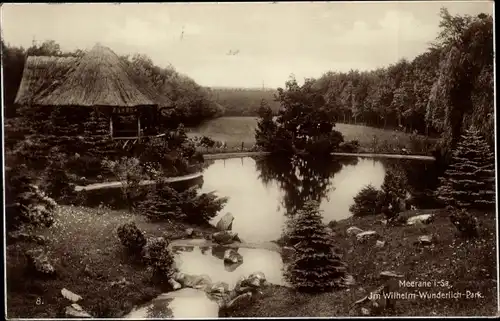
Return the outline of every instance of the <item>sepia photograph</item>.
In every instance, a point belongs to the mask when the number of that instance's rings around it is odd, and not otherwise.
[[[138,319],[364,317],[499,317],[496,141],[494,1],[414,1],[86,3],[0,3],[3,159],[5,319]]]

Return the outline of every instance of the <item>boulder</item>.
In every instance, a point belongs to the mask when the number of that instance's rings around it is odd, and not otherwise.
[[[263,286],[266,284],[266,278],[263,272],[255,272],[251,274],[250,274],[248,278],[244,281],[244,284],[256,288]]]
[[[236,297],[228,302],[226,306],[227,310],[228,309],[236,310],[244,307],[249,305],[251,303],[252,299],[252,294],[251,292],[248,292],[241,294]]]
[[[209,276],[205,275],[195,276],[197,275],[190,275],[178,272],[173,274],[172,279],[178,282],[182,287],[186,287],[206,291],[212,287],[212,282]]]
[[[343,285],[348,286],[356,285],[355,284],[355,280],[353,276],[351,275],[347,275],[343,278],[342,279]]]
[[[71,305],[66,307],[65,312],[65,316],[68,318],[92,318],[92,316],[90,314],[83,310],[83,308],[79,305],[75,303]]]
[[[234,216],[229,212],[228,212],[220,219],[216,225],[216,228],[220,231],[228,231],[232,229],[232,224],[234,220]]]
[[[404,276],[405,275],[398,274],[394,272],[390,271],[384,271],[379,274],[381,277],[388,278],[403,278]]]
[[[65,298],[69,300],[74,303],[75,303],[83,298],[81,296],[74,293],[70,291],[65,288],[61,289],[61,295]]]
[[[358,234],[363,232],[363,230],[357,227],[353,226],[351,227],[349,227],[346,232],[348,236],[354,235],[358,235]]]
[[[244,282],[246,282],[246,278],[243,276],[241,276],[237,282],[234,289],[235,293],[238,295],[252,290],[252,287],[251,287]]]
[[[430,214],[423,214],[419,215],[408,218],[406,224],[409,225],[413,225],[417,223],[428,224],[433,221],[434,217],[434,215]]]
[[[174,291],[178,290],[182,288],[182,285],[178,282],[172,278],[171,277],[168,281],[168,283],[172,288]]]
[[[238,234],[231,231],[220,231],[222,232],[217,232],[213,234],[212,235],[212,239],[215,243],[223,245],[226,244],[230,244],[238,240]]]
[[[194,235],[194,229],[192,228],[187,228],[185,231],[185,233],[188,238],[192,238]]]
[[[433,237],[429,235],[421,235],[423,236],[419,236],[418,240],[415,243],[418,245],[424,246],[428,246],[433,244]]]
[[[41,249],[34,249],[26,251],[25,253],[27,260],[28,265],[28,269],[38,274],[46,276],[53,276],[57,273],[54,267],[51,263],[49,259],[47,254],[44,250],[40,248]]]
[[[236,250],[232,249],[227,249],[224,254],[223,261],[224,259],[224,263],[234,264],[243,262],[243,258],[241,254],[239,254]]]
[[[356,237],[358,241],[363,242],[374,238],[378,236],[378,234],[376,231],[370,230],[372,231],[364,231],[360,233],[356,234]]]
[[[377,248],[383,248],[385,245],[385,241],[383,241],[377,240],[375,246]]]

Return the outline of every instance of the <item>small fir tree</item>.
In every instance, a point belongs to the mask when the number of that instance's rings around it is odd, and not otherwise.
[[[403,205],[407,195],[409,192],[407,188],[408,184],[407,178],[405,172],[401,168],[394,166],[388,166],[382,187],[381,186],[382,191],[380,194],[380,204],[382,211],[388,219],[394,219],[401,211],[405,210]]]
[[[476,128],[472,127],[464,132],[451,157],[451,163],[440,180],[441,184],[437,190],[437,197],[447,205],[455,208],[466,209],[474,208],[479,209],[495,205],[495,158],[493,153],[484,139]]]
[[[289,244],[293,245],[296,251],[291,259],[291,263],[286,267],[285,274],[288,281],[300,291],[309,292],[320,292],[329,290],[341,284],[342,280],[345,276],[346,272],[345,264],[340,259],[332,250],[332,245],[330,238],[322,221],[322,216],[317,202],[308,201],[303,208],[296,213],[290,226],[288,237]]]

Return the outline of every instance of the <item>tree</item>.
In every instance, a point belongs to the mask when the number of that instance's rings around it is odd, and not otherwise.
[[[477,127],[491,145],[493,141],[493,84],[491,75],[493,63],[493,22],[492,17],[487,15],[471,16],[451,16],[444,7],[441,11],[441,32],[434,46],[442,49],[442,59],[439,71],[439,77],[434,84],[429,100],[427,111],[427,120],[443,132],[443,150],[447,155],[451,152],[459,140],[464,129],[473,124]]]
[[[296,251],[292,258],[291,263],[286,267],[285,275],[290,283],[299,290],[309,292],[319,292],[329,290],[339,285],[346,273],[346,268],[344,263],[340,259],[332,250],[332,245],[330,237],[326,231],[326,227],[322,222],[322,216],[317,202],[307,202],[303,208],[296,215],[290,226],[289,241]]]
[[[484,139],[476,128],[472,127],[465,132],[452,155],[451,159],[451,163],[440,180],[441,184],[437,191],[438,198],[447,205],[460,209],[479,208],[489,207],[495,204],[495,158],[493,153]]]
[[[265,150],[271,150],[276,146],[273,146],[273,139],[275,139],[277,127],[273,119],[273,114],[271,109],[267,103],[264,99],[262,99],[258,111],[258,115],[259,117],[255,134],[256,145],[261,148]]]
[[[327,105],[323,96],[318,90],[313,87],[314,81],[310,79],[306,79],[303,85],[299,86],[296,80],[292,77],[286,84],[286,89],[279,88],[276,99],[280,102],[281,108],[278,113],[276,124],[277,128],[276,133],[277,138],[283,142],[287,141],[293,152],[316,154],[328,154],[337,148],[339,144],[343,141],[343,137],[340,132],[334,130],[335,122],[335,113]]]

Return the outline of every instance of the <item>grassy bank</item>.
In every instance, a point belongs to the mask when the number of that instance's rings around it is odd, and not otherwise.
[[[226,142],[228,152],[240,151],[243,143],[243,151],[251,150],[255,143],[254,135],[257,124],[257,117],[234,117],[222,117],[207,121],[199,127],[190,129],[188,136],[207,136],[216,141]],[[394,149],[398,151],[402,148],[406,148],[409,150],[416,149],[412,147],[411,136],[407,133],[359,125],[336,123],[336,129],[342,133],[346,141],[353,140],[358,140],[362,152],[388,152]],[[222,152],[213,149],[200,149],[202,153]],[[419,139],[423,140],[425,136],[418,136]],[[374,136],[376,141],[374,143]]]
[[[191,227],[200,234],[212,231],[211,227],[190,226],[178,223],[152,223],[142,216],[122,211],[66,206],[62,206],[57,209],[55,225],[50,228],[43,230],[39,233],[47,238],[47,243],[43,246],[48,252],[58,273],[55,279],[36,279],[26,273],[24,268],[26,264],[24,254],[26,250],[37,245],[26,243],[7,244],[6,264],[7,278],[8,318],[51,318],[58,317],[69,303],[60,293],[62,288],[66,288],[84,298],[78,303],[94,317],[118,317],[130,311],[134,305],[138,305],[151,299],[168,288],[153,281],[150,272],[142,264],[131,261],[117,237],[116,228],[123,223],[133,221],[148,236],[167,236],[172,239],[182,237],[184,229]],[[123,279],[127,280],[122,284],[112,284]]]
[[[380,278],[379,273],[383,271],[392,271],[405,276],[400,280],[415,281],[447,281],[452,288],[449,289],[433,285],[429,288],[403,288],[393,284],[391,291],[402,293],[418,290],[432,293],[454,291],[452,292],[480,291],[483,297],[468,299],[398,299],[391,315],[408,316],[428,315],[426,316],[459,315],[477,316],[497,314],[496,267],[496,222],[494,213],[476,213],[480,223],[481,235],[478,239],[468,241],[458,237],[453,226],[446,215],[438,212],[436,220],[429,225],[417,226],[388,227],[380,223],[382,216],[376,216],[361,218],[351,218],[338,222],[333,229],[336,234],[334,239],[357,284],[347,290],[315,295],[302,294],[288,288],[273,285],[267,293],[252,305],[236,311],[228,312],[228,316],[237,317],[313,317],[346,316],[355,312],[349,312],[350,306],[357,300],[362,298],[385,282]],[[346,236],[346,229],[352,226],[356,226],[364,230],[375,230],[386,243],[383,249],[376,249],[372,243],[360,244],[355,237]],[[433,247],[419,248],[413,244],[419,235],[432,235],[438,239]],[[410,212],[405,215],[416,214]]]

